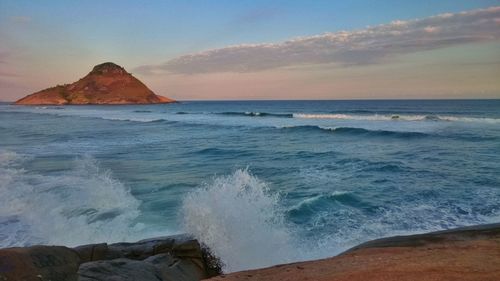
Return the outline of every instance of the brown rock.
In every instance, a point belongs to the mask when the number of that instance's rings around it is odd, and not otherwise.
[[[102,243],[98,244],[92,244],[79,246],[73,249],[78,253],[82,263],[93,261],[106,259],[106,257],[108,250],[108,245],[105,243]]]
[[[12,280],[35,281],[47,280],[58,281],[66,281],[77,280],[77,271],[80,263],[80,259],[77,253],[71,249],[59,246],[35,246],[24,248],[8,248],[0,250],[0,280]]]
[[[78,81],[71,84],[61,85],[46,89],[27,96],[15,102],[15,104],[24,105],[56,105],[75,104],[79,105],[90,104],[144,104],[171,103],[175,101],[166,97],[160,96],[155,94],[144,84],[129,73],[122,67],[110,62],[107,62],[94,67],[90,73]]]
[[[153,264],[142,261],[120,258],[121,259],[105,260],[85,263],[81,265],[78,271],[78,281],[110,281],[108,280],[117,281],[162,281],[160,273]]]
[[[153,281],[197,281],[207,277],[204,267],[200,267],[190,259],[183,259],[175,257],[169,254],[159,254],[148,258],[144,260],[137,260],[122,258],[107,260],[103,260],[85,263],[80,266],[78,273],[79,276],[78,281],[106,281],[111,280],[115,281],[124,280]]]
[[[193,280],[197,280],[214,276],[220,273],[220,269],[211,265],[216,263],[216,259],[209,256],[196,240],[186,235],[175,235],[171,236],[147,239],[132,243],[96,244],[85,245],[74,248],[80,257],[82,264],[79,270],[79,280],[158,280]],[[209,258],[210,264],[206,263]]]
[[[161,255],[152,256],[144,261],[154,265],[161,276],[161,280],[170,281],[197,281],[208,277],[207,276],[204,266],[196,263],[197,259],[192,259],[180,258],[174,257],[169,254],[159,254]]]
[[[454,280],[500,281],[500,224],[494,224],[450,230],[418,235],[392,237],[371,241],[356,247],[338,256],[331,258],[276,266],[267,268],[233,273],[209,279],[214,281],[219,280],[229,281],[236,280],[266,280],[271,281],[284,280],[295,281],[304,280],[327,281],[369,281],[424,280],[429,281]]]

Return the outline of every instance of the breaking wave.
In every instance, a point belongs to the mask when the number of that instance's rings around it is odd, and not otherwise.
[[[397,131],[379,130],[370,130],[361,128],[347,127],[328,127],[309,125],[305,125],[303,126],[293,126],[281,127],[282,129],[291,131],[304,132],[313,131],[329,133],[333,133],[343,135],[362,135],[371,136],[388,137],[411,138],[418,138],[430,136],[429,134],[418,132]]]
[[[361,115],[345,114],[316,114],[294,113],[292,118],[309,119],[335,119],[352,120],[375,121],[388,121],[392,120],[395,121],[399,120],[406,121],[445,121],[468,122],[498,123],[500,123],[500,119],[498,118],[467,117],[450,116],[432,115],[408,115],[386,114]]]
[[[139,208],[140,202],[132,196],[128,188],[112,176],[108,171],[100,169],[96,160],[90,157],[84,157],[75,160],[70,170],[65,172],[51,175],[43,175],[31,172],[23,168],[23,163],[30,159],[14,152],[0,151],[0,247],[25,246],[35,244],[52,244],[74,246],[86,243],[128,241],[138,239],[142,225],[134,222],[140,213]]]
[[[233,116],[237,116],[256,117],[271,117],[288,118],[292,118],[293,114],[272,113],[261,112],[223,112],[219,113],[215,113],[221,115]]]
[[[491,123],[500,123],[500,118],[473,117],[426,114],[425,115],[419,114],[380,114],[376,113],[368,114],[369,112],[363,111],[355,112],[361,114],[343,113],[281,113],[259,112],[254,112],[250,111],[244,112],[239,112],[227,112],[209,113],[211,114],[240,117],[265,117],[284,118],[307,119],[331,119],[346,120],[369,121],[423,121],[468,122]],[[195,113],[177,112],[177,114],[193,114]]]
[[[238,170],[231,175],[217,178],[211,183],[187,195],[183,201],[182,216],[185,230],[211,249],[214,255],[221,259],[224,272],[229,272],[272,265],[291,261],[297,256],[293,246],[291,231],[284,223],[284,213],[279,204],[279,195],[270,193],[267,185],[252,175],[246,170]]]

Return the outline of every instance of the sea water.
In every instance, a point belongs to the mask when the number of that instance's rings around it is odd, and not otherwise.
[[[130,241],[157,236],[188,232],[209,247],[222,261],[226,272],[331,256],[364,241],[385,236],[417,233],[469,225],[500,221],[500,100],[447,100],[403,101],[380,100],[376,101],[259,101],[183,102],[174,104],[121,106],[17,106],[0,103],[0,247],[21,246],[36,244],[60,244],[72,246],[88,243]]]

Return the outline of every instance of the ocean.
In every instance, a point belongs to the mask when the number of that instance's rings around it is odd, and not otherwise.
[[[226,272],[303,260],[330,257],[364,241],[387,236],[418,233],[470,225],[500,221],[500,100],[360,100],[356,101],[234,101],[186,102],[158,105],[100,106],[16,106],[5,103],[0,104],[0,247],[51,244],[74,246],[89,243],[128,241],[187,232],[205,244],[222,260]]]

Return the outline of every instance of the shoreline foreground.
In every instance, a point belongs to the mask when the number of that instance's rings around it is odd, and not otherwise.
[[[170,280],[188,281],[205,279],[218,280],[366,280],[500,280],[500,223],[479,225],[429,233],[404,236],[397,236],[373,240],[354,247],[339,255],[325,259],[278,265],[266,268],[221,274],[217,259],[201,246],[199,242],[186,235],[180,235],[142,240],[134,243],[96,244],[85,245],[72,248],[60,246],[37,246],[0,249],[0,280],[50,280],[54,281],[71,280],[89,281],[94,280]]]

